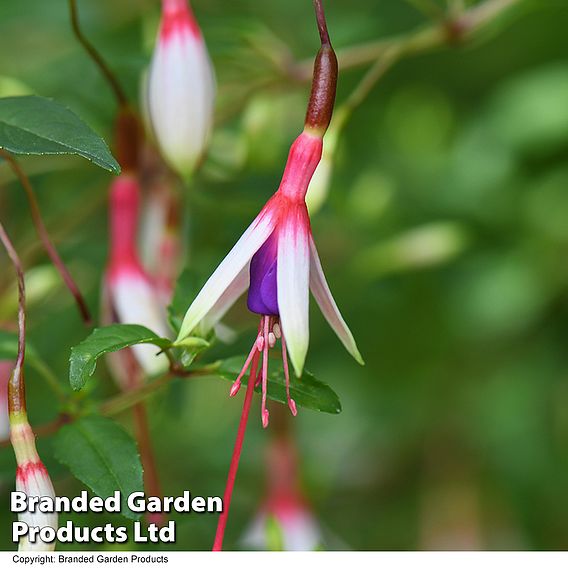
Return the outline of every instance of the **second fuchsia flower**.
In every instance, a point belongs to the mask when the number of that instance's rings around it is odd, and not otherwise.
[[[137,249],[137,235],[140,193],[139,185],[134,175],[125,173],[114,180],[110,189],[110,218],[111,246],[110,257],[105,278],[104,301],[108,319],[118,323],[143,325],[161,336],[167,336],[169,332],[166,322],[165,311],[160,301],[156,287],[140,262]],[[136,345],[131,348],[138,364],[147,375],[155,375],[165,371],[169,365],[164,354],[157,356],[158,349],[148,345]]]
[[[162,17],[156,46],[152,59],[148,80],[147,104],[150,121],[156,138],[164,157],[171,167],[183,176],[190,175],[203,154],[209,137],[212,125],[215,94],[215,82],[213,70],[201,32],[188,4],[187,0],[162,0]]]
[[[216,322],[248,287],[248,308],[261,316],[257,339],[231,391],[231,396],[237,392],[242,378],[251,364],[262,354],[262,364],[256,381],[262,383],[262,423],[267,426],[269,417],[266,405],[268,366],[268,351],[281,339],[289,408],[296,415],[296,406],[289,393],[289,377],[286,350],[298,377],[302,374],[309,343],[309,292],[310,288],[325,317],[348,351],[359,363],[364,364],[353,337],[336,304],[326,280],[312,234],[305,199],[309,183],[321,158],[323,136],[330,121],[335,95],[337,64],[331,44],[323,44],[317,56],[310,99],[304,130],[292,145],[279,188],[208,280],[187,311],[177,341],[182,342],[202,321]]]

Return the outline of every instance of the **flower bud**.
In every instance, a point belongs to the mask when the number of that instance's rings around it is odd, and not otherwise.
[[[116,178],[111,188],[110,197],[111,253],[105,280],[104,302],[106,306],[107,316],[112,322],[143,325],[161,336],[168,336],[165,313],[153,283],[140,263],[137,248],[138,213],[140,194],[138,183],[134,176],[124,174]],[[131,348],[138,363],[147,375],[154,375],[166,371],[168,364],[166,355],[157,355],[159,349],[150,345],[136,345]]]
[[[192,173],[204,152],[212,126],[215,92],[215,84],[214,73],[201,32],[186,0],[162,0],[162,19],[149,73],[147,100],[149,114],[153,132],[165,159],[180,175],[186,176]]]
[[[29,497],[45,497],[56,498],[53,486],[47,471],[40,459],[35,446],[35,437],[25,414],[19,413],[11,417],[11,440],[16,457],[17,464],[16,481],[16,491],[25,493]],[[18,520],[25,523],[30,527],[50,527],[57,531],[58,525],[58,513],[46,513],[35,511],[19,513]],[[25,536],[20,539],[19,546],[19,551],[29,551],[38,552],[55,550],[55,542],[45,544],[39,537],[33,543]]]

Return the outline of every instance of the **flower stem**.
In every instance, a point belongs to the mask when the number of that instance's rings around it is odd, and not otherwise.
[[[313,0],[314,7],[315,11],[318,28],[322,45],[331,45],[330,38],[328,33],[326,20],[322,4],[322,0]]]
[[[29,179],[19,165],[15,158],[7,151],[0,149],[0,154],[9,164],[14,173],[18,178],[26,193],[30,207],[33,221],[37,232],[48,255],[52,262],[59,272],[65,284],[70,292],[73,296],[84,321],[88,325],[92,324],[90,313],[86,303],[77,285],[59,255],[51,240],[42,218],[38,203]]]
[[[118,80],[94,46],[90,43],[84,35],[80,27],[76,0],[69,0],[69,5],[72,29],[77,39],[98,67],[111,88],[120,107],[126,107],[128,103],[127,97]]]
[[[260,353],[257,353],[253,359],[245,396],[241,417],[238,429],[223,499],[223,510],[219,517],[215,538],[212,551],[222,551],[224,535],[227,522],[232,494],[237,473],[245,434],[252,401]]]
[[[15,366],[8,384],[8,408],[10,417],[17,415],[25,415],[26,411],[25,390],[25,385],[23,371],[25,352],[25,333],[26,329],[25,312],[25,288],[23,268],[19,257],[11,241],[1,222],[0,225],[0,240],[7,252],[16,272],[18,284],[18,352]]]

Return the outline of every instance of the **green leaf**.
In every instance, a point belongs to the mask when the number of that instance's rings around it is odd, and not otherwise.
[[[304,370],[301,379],[296,378],[292,373],[290,379],[290,394],[298,406],[318,411],[334,414],[339,414],[342,410],[339,398],[330,386],[314,377],[309,371]],[[267,397],[275,401],[287,404],[285,384],[285,377],[282,369],[269,371]],[[215,370],[213,374],[229,381],[234,381],[241,369],[245,360],[244,356],[236,356],[221,362],[219,368]],[[254,389],[260,393],[260,385]],[[242,382],[246,382],[248,378]]]
[[[34,155],[73,154],[81,156],[101,167],[115,173],[120,173],[120,166],[114,158],[104,140],[76,115],[72,111],[51,99],[35,96],[0,98],[0,147],[14,154]]]
[[[54,441],[54,454],[57,460],[68,467],[73,475],[87,486],[97,495],[103,498],[109,497],[117,490],[121,491],[122,501],[121,511],[124,516],[134,519],[140,518],[138,514],[132,512],[126,505],[126,500],[129,494],[136,491],[143,491],[143,470],[135,442],[126,431],[112,420],[96,415],[91,415],[62,427],[57,434]]]
[[[169,339],[160,337],[150,330],[140,325],[128,324],[116,324],[96,329],[82,342],[71,349],[69,378],[71,386],[74,390],[80,390],[85,384],[87,380],[95,371],[97,359],[106,353],[113,352],[138,344],[152,344],[162,349],[169,347],[171,343]]]

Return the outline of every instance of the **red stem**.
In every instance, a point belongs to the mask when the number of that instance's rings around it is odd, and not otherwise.
[[[25,387],[23,371],[25,352],[25,335],[26,331],[25,310],[25,288],[23,268],[19,257],[11,241],[2,224],[0,222],[0,239],[14,267],[17,276],[18,288],[18,351],[16,363],[8,384],[8,409],[10,414],[25,412],[26,408]]]
[[[225,530],[228,518],[230,504],[237,472],[249,415],[254,391],[254,386],[260,354],[257,352],[253,359],[242,412],[230,466],[223,499],[223,512],[220,514],[218,523],[213,547],[212,551],[221,551],[222,549]]]
[[[29,180],[27,176],[21,168],[16,159],[7,151],[0,149],[0,154],[9,164],[14,173],[18,178],[26,193],[30,207],[33,222],[44,248],[63,280],[68,289],[74,298],[83,320],[87,325],[91,325],[92,321],[86,302],[73,278],[64,264],[51,240],[42,218],[38,203]]]

